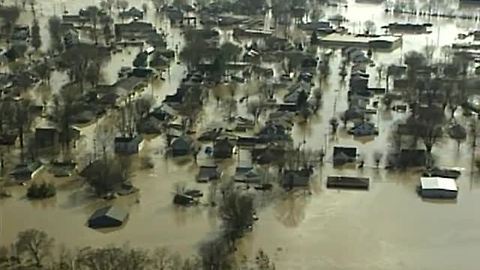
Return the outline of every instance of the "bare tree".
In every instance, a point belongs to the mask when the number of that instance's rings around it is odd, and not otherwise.
[[[309,17],[312,22],[316,22],[320,19],[325,16],[324,12],[315,5],[310,13]],[[314,3],[316,3],[315,1]]]
[[[125,13],[127,8],[129,7],[129,2],[125,0],[117,0],[117,8],[122,10],[122,13]],[[126,17],[122,15],[124,14],[121,14],[122,23],[124,21],[124,17]]]
[[[80,267],[84,267],[87,269],[107,270],[116,269],[123,269],[140,270],[145,269],[150,265],[150,260],[147,251],[140,249],[133,249],[125,246],[123,247],[91,248],[89,247],[81,249],[77,257],[77,263]]]
[[[156,12],[160,12],[160,11],[165,4],[165,0],[152,0],[153,4],[155,8]]]
[[[85,80],[90,83],[90,84],[92,88],[96,87],[99,83],[101,79],[101,74],[102,76],[100,65],[99,63],[90,63],[88,66],[86,71],[85,72]]]
[[[336,134],[338,127],[339,124],[337,118],[334,117],[329,120],[329,123],[331,127],[332,134]]]
[[[202,261],[203,269],[216,270],[231,269],[232,262],[232,258],[228,244],[223,237],[217,237],[203,243],[200,247],[199,251],[199,255]]]
[[[89,6],[88,8],[87,6],[86,12],[88,15],[88,20],[89,18],[91,25],[92,23],[91,33],[93,37],[95,44],[98,44],[97,26],[99,19],[99,10],[97,6]]]
[[[375,153],[374,151],[373,158],[377,169],[378,168],[379,168],[380,163],[383,156],[383,153],[381,152],[376,151]]]
[[[67,69],[69,75],[73,80],[73,81],[78,83],[82,92],[83,92],[84,88],[84,84],[89,68],[93,65],[94,80],[91,77],[92,81],[96,82],[100,75],[100,66],[102,62],[106,57],[106,55],[93,45],[85,44],[78,44],[65,52],[62,56],[62,63],[63,67]]]
[[[107,44],[108,44],[113,37],[112,27],[113,21],[112,17],[108,16],[101,16],[100,18],[100,22],[103,28],[103,33],[106,45]]]
[[[364,31],[367,35],[371,34],[375,34],[376,28],[375,23],[373,21],[369,20],[368,20],[364,22],[364,29],[365,27]]]
[[[408,97],[412,100],[418,100],[417,84],[418,72],[421,68],[424,68],[427,64],[427,60],[424,54],[420,53],[416,51],[411,51],[406,53],[405,58],[405,63],[407,66],[407,77],[409,84],[409,89],[410,93],[408,93]]]
[[[28,229],[30,230],[23,231],[18,234],[16,245],[17,249],[19,253],[25,255],[27,258],[32,259],[37,267],[42,267],[43,264],[46,258],[51,255],[51,248],[52,250],[54,240],[48,236],[45,232],[34,229]]]
[[[152,266],[154,269],[163,270],[171,269],[174,260],[172,252],[167,248],[163,247],[161,248],[157,248],[153,251],[152,262]]]
[[[18,102],[16,102],[15,111],[15,115],[16,129],[17,127],[20,142],[20,146],[23,150],[24,144],[24,136],[25,130],[29,130],[30,129],[30,125],[33,119],[32,118],[30,113],[31,109],[31,100],[27,98],[25,98]]]
[[[63,50],[62,37],[62,29],[63,29],[62,25],[62,21],[58,16],[54,16],[49,18],[48,22],[50,37],[50,48],[55,51],[59,51]]]
[[[264,110],[265,109],[265,105],[262,101],[256,100],[252,101],[247,104],[247,110],[254,118],[255,122],[257,122],[261,114]]]
[[[225,236],[229,242],[231,247],[233,247],[237,239],[243,236],[246,231],[250,230],[253,225],[254,205],[252,197],[237,190],[232,182],[222,187],[221,191],[222,195],[219,211],[220,216],[223,222]]]
[[[260,249],[257,254],[255,259],[256,267],[257,265],[257,270],[275,270],[275,266],[273,262],[272,263],[269,257],[264,251]]]
[[[237,101],[233,98],[230,97],[230,98],[225,99],[222,103],[222,104],[224,107],[227,114],[227,118],[229,121],[233,119],[234,112],[235,114],[237,110]]]
[[[141,118],[146,117],[150,111],[150,110],[154,104],[154,100],[148,97],[144,97],[137,99],[134,103],[135,111],[136,115]]]
[[[438,143],[441,139],[443,135],[442,124],[443,126],[444,117],[443,110],[434,106],[430,106],[430,107],[422,109],[422,111],[411,115],[407,120],[405,126],[408,130],[408,133],[411,134],[414,139],[418,138],[424,143],[427,154],[427,165],[432,165],[428,163],[431,162],[431,152],[434,145]]]

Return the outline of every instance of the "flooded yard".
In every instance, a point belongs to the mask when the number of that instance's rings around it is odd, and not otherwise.
[[[265,205],[258,210],[259,221],[255,223],[254,230],[241,240],[237,253],[251,256],[260,248],[270,254],[278,269],[370,269],[477,269],[480,259],[477,253],[480,245],[480,216],[477,209],[480,204],[480,184],[478,173],[473,165],[471,144],[468,140],[459,146],[451,138],[444,138],[432,151],[439,167],[453,167],[461,169],[462,175],[457,181],[459,188],[458,200],[450,202],[423,200],[415,192],[422,171],[386,171],[382,160],[379,168],[375,168],[374,152],[388,152],[390,131],[393,124],[404,117],[405,113],[379,111],[371,120],[378,126],[380,136],[370,139],[355,140],[340,124],[337,136],[331,137],[329,120],[347,109],[347,85],[342,84],[338,73],[342,56],[337,49],[331,61],[331,75],[322,86],[322,106],[317,115],[313,116],[307,126],[296,124],[292,132],[294,145],[313,150],[326,149],[325,164],[316,168],[310,194],[301,191],[283,192],[273,201],[265,194]],[[44,169],[34,181],[48,180],[58,185],[57,196],[52,199],[32,202],[25,197],[25,187],[17,186],[9,188],[14,197],[0,200],[0,245],[7,245],[13,242],[18,232],[31,228],[42,230],[55,238],[56,242],[71,247],[118,245],[128,243],[133,246],[150,248],[165,246],[185,254],[195,254],[199,244],[219,230],[220,222],[215,211],[210,207],[203,205],[187,208],[173,206],[172,201],[176,183],[186,183],[207,193],[208,186],[195,183],[195,176],[199,169],[192,157],[182,160],[165,157],[166,141],[163,136],[147,139],[143,153],[149,153],[155,166],[149,170],[135,170],[132,183],[141,191],[137,194],[121,197],[112,202],[93,198],[87,190],[86,184],[75,176],[67,178],[55,178]],[[327,7],[325,14],[341,13],[348,19],[350,28],[366,20],[374,21],[379,32],[382,25],[397,21],[420,22],[430,21],[434,24],[432,34],[418,35],[403,35],[403,45],[392,53],[374,52],[373,58],[377,66],[400,62],[401,55],[410,50],[419,50],[426,45],[441,47],[453,43],[458,33],[476,29],[480,22],[386,14],[383,7],[349,1],[348,9]],[[130,212],[128,222],[118,229],[104,231],[92,230],[86,226],[87,219],[98,208],[112,203],[123,207]],[[159,105],[164,97],[175,92],[186,72],[186,67],[173,61],[164,81],[155,81],[144,94],[152,93]],[[332,149],[334,145],[356,146],[365,162],[365,168],[332,168]],[[325,183],[328,175],[364,176],[370,178],[370,189],[366,191],[351,191],[327,189]],[[130,64],[137,51],[132,47],[113,57],[107,64],[105,82],[113,83],[121,66]],[[71,0],[62,1],[52,0],[39,3],[41,15],[59,14],[64,6],[69,10],[77,10],[87,3]],[[200,126],[207,126],[213,122],[222,123],[214,99],[210,98],[202,116]],[[179,29],[171,27],[169,23],[162,20],[156,25],[168,33],[168,46],[184,43]],[[84,152],[93,148],[91,140],[95,128],[95,124],[81,129],[85,137],[79,144]],[[377,80],[376,67],[368,68],[371,86],[384,86],[385,79]],[[225,168],[224,179],[233,175],[236,156],[221,164]],[[60,87],[65,78],[60,75],[52,77],[55,87]],[[139,7],[146,1],[130,0],[130,5]],[[152,8],[147,15],[154,21],[159,21]],[[467,126],[470,120],[459,115],[458,121]]]

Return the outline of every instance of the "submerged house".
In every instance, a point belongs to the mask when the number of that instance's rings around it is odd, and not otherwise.
[[[253,120],[242,117],[237,117],[235,120],[235,130],[241,132],[248,131],[246,130],[252,129],[255,127],[255,123]]]
[[[144,140],[142,136],[140,135],[134,135],[132,136],[124,136],[116,137],[114,140],[114,149],[115,153],[120,154],[136,154],[142,149]]]
[[[114,29],[117,40],[121,40],[123,39],[127,40],[134,39],[147,39],[154,36],[158,34],[153,24],[146,22],[134,21],[129,23],[115,24]]]
[[[297,170],[285,170],[282,175],[282,186],[287,189],[300,188],[305,188],[309,186],[310,181],[310,177],[312,173],[312,169],[301,169]]]
[[[215,141],[213,149],[213,154],[214,158],[219,159],[227,159],[232,157],[234,145],[228,138],[222,138],[224,139],[219,139]]]
[[[152,115],[150,115],[140,120],[137,127],[139,132],[141,133],[148,134],[157,134],[161,133],[163,122]]]
[[[422,167],[426,165],[427,159],[427,154],[425,150],[423,149],[403,149],[398,153],[394,154],[390,160],[389,161],[391,166],[399,168],[416,167]]]
[[[67,177],[71,176],[74,171],[75,170],[77,165],[74,161],[70,160],[66,160],[68,161],[53,161],[51,164],[51,168],[50,170],[52,174],[56,177]]]
[[[448,134],[452,139],[459,140],[465,140],[467,136],[467,133],[466,129],[461,125],[456,123],[449,126],[447,132],[448,130]]]
[[[59,140],[59,130],[55,127],[39,127],[35,129],[35,142],[38,147],[42,148],[47,147],[51,147],[56,146]]]
[[[30,30],[29,26],[25,25],[20,26],[18,25],[16,26],[14,26],[12,33],[11,39],[17,41],[26,41],[29,37],[30,39]]]
[[[64,44],[67,49],[71,47],[80,43],[80,35],[78,31],[74,29],[68,29],[63,36],[63,40]]]
[[[35,162],[29,162],[17,165],[10,173],[10,176],[12,176],[14,180],[19,181],[27,181],[32,179],[38,171],[39,172],[42,168],[42,164],[39,162],[33,161]]]
[[[194,204],[198,203],[198,200],[192,196],[185,194],[181,194],[177,193],[174,197],[173,202],[175,205],[186,206],[194,205]]]
[[[184,156],[190,154],[193,146],[193,142],[192,139],[186,136],[180,136],[182,137],[175,138],[172,142],[170,146],[171,152],[174,157],[179,156]]]
[[[362,122],[356,124],[347,132],[355,136],[367,136],[378,135],[378,130],[373,123],[365,122],[362,121]]]
[[[70,127],[67,131],[61,132],[58,128],[51,126],[46,126],[42,127],[36,127],[34,136],[36,145],[40,148],[54,147],[58,145],[62,140],[65,141],[67,140],[72,141],[78,140],[80,137],[80,130],[74,127]]]
[[[347,189],[353,189],[368,190],[369,188],[369,178],[362,177],[342,176],[328,176],[327,181],[326,187],[328,188]]]
[[[128,217],[128,212],[119,207],[113,206],[106,206],[108,207],[101,208],[95,211],[88,220],[88,227],[96,229],[101,228],[117,227],[123,225],[126,221]]]
[[[144,15],[144,12],[135,7],[132,7],[128,10],[124,11],[120,13],[120,17],[125,18],[129,18],[142,19]]]
[[[214,180],[219,180],[222,174],[217,165],[204,165],[206,166],[201,166],[196,178],[197,182],[205,183]]]
[[[197,139],[200,141],[214,141],[220,136],[222,132],[222,128],[216,129],[218,128],[213,128],[215,129],[208,130],[202,133]]]
[[[289,127],[287,127],[279,123],[267,123],[266,126],[261,129],[258,134],[257,134],[261,142],[283,141],[287,141],[291,140],[291,137],[289,133]]]
[[[357,148],[355,147],[344,147],[336,146],[334,147],[333,156],[333,162],[334,166],[339,166],[343,165],[347,163],[355,162],[357,157]]]
[[[246,165],[243,165],[236,167],[235,173],[232,179],[236,182],[250,184],[258,184],[260,183],[262,179],[262,175],[255,169],[251,166]]]
[[[0,145],[4,145],[9,146],[15,145],[15,143],[17,139],[18,135],[16,134],[0,134]]]
[[[280,162],[285,160],[285,157],[287,152],[285,149],[285,145],[283,144],[270,144],[266,145],[259,145],[254,147],[252,151],[252,155],[254,159],[257,163],[261,165],[264,164],[268,164],[274,162]]]
[[[450,178],[432,177],[421,177],[421,185],[419,190],[419,194],[424,198],[437,199],[453,199],[457,198],[458,188],[455,180]]]

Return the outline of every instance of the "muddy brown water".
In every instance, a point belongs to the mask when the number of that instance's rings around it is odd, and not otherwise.
[[[477,253],[480,243],[480,216],[477,212],[480,196],[478,173],[471,173],[471,152],[467,142],[458,147],[455,141],[446,139],[434,147],[434,154],[440,165],[462,168],[462,176],[458,179],[459,197],[455,202],[424,201],[414,192],[420,176],[418,171],[392,172],[374,168],[372,155],[376,151],[386,152],[388,148],[388,131],[393,122],[406,116],[400,113],[381,113],[371,118],[379,127],[380,135],[374,140],[359,140],[351,138],[341,127],[336,137],[329,136],[328,120],[346,108],[346,89],[340,83],[337,75],[340,58],[338,53],[332,59],[332,75],[324,87],[323,105],[319,114],[311,119],[307,129],[296,125],[292,132],[296,146],[305,140],[305,148],[320,149],[327,143],[330,150],[333,145],[356,145],[367,162],[363,171],[351,168],[333,169],[331,163],[331,150],[327,151],[326,165],[316,171],[310,195],[299,192],[284,194],[259,210],[259,219],[253,231],[242,240],[239,246],[239,253],[250,255],[261,247],[275,259],[278,269],[477,269],[480,262]],[[214,211],[207,207],[179,208],[171,204],[175,183],[184,182],[190,187],[198,187],[206,191],[206,186],[195,184],[194,176],[198,168],[191,160],[173,160],[164,158],[165,140],[161,137],[149,139],[143,152],[150,154],[155,164],[155,169],[135,172],[133,182],[140,190],[140,194],[119,198],[112,202],[92,199],[81,181],[74,179],[55,179],[44,170],[34,181],[49,180],[60,188],[56,197],[47,201],[33,202],[25,199],[25,187],[11,187],[14,197],[0,201],[0,244],[5,245],[14,241],[17,233],[28,228],[44,230],[59,242],[72,247],[130,243],[134,246],[150,248],[164,246],[183,253],[195,253],[199,243],[218,231],[220,224]],[[405,35],[403,48],[390,53],[374,53],[376,63],[398,62],[402,52],[422,48],[425,44],[444,45],[452,43],[456,33],[476,28],[477,22],[432,19],[434,32],[429,35]],[[350,2],[348,10],[332,8],[327,9],[328,14],[343,13],[349,19],[352,29],[359,21],[374,20],[379,30],[380,25],[395,21],[429,21],[425,18],[385,15],[381,7]],[[98,208],[113,203],[129,210],[130,216],[126,224],[117,230],[95,231],[85,226],[86,220]],[[343,191],[325,189],[325,178],[330,175],[361,175],[371,178],[370,191]],[[173,64],[167,81],[154,83],[153,93],[159,103],[166,94],[174,92],[185,72],[185,66]],[[135,48],[112,57],[107,66],[105,82],[113,82],[119,67],[130,63],[135,53]],[[222,112],[211,99],[202,117],[201,126],[223,121],[217,116]],[[49,15],[62,9],[60,1],[41,1],[41,15]],[[178,29],[170,28],[168,23],[155,19],[170,35],[169,44],[182,43]],[[91,149],[95,124],[81,129],[86,136],[80,144],[85,149]],[[63,1],[69,10],[79,9],[85,3],[80,1]],[[62,74],[53,77],[53,88],[59,88],[66,79]],[[376,69],[370,68],[371,84],[376,85]],[[223,164],[228,168],[226,174],[231,175],[235,160]],[[462,123],[467,123],[459,111],[457,118]],[[138,8],[143,1],[129,1]],[[28,13],[20,20],[29,21]],[[239,113],[245,113],[245,109],[239,109]]]

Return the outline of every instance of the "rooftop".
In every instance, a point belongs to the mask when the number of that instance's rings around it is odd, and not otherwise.
[[[446,190],[452,191],[456,191],[458,190],[457,185],[454,179],[438,177],[421,177],[421,186],[423,190],[429,189]]]

